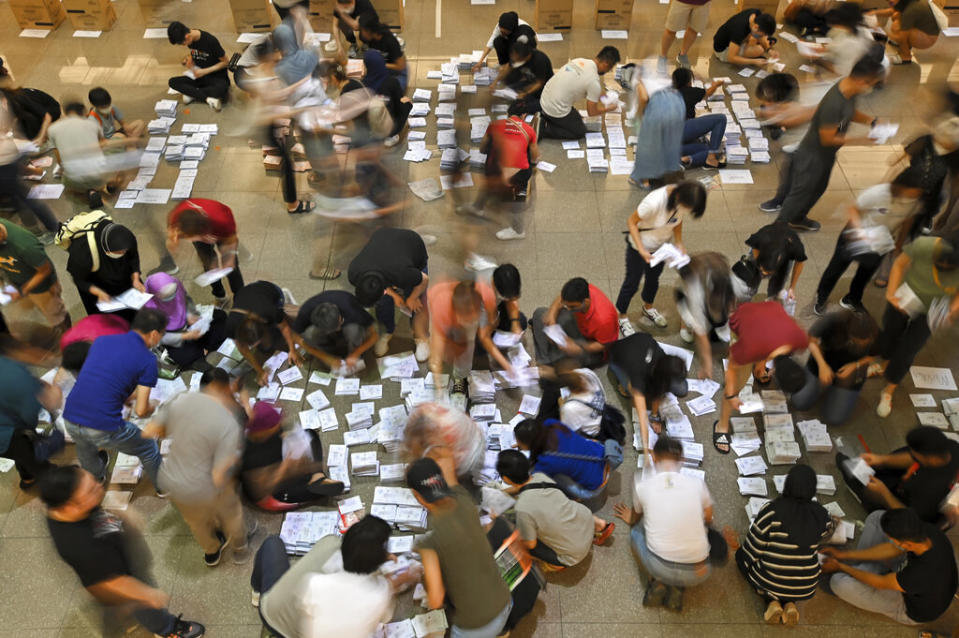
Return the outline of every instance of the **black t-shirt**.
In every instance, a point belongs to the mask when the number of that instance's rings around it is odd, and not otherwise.
[[[805,252],[803,243],[795,232],[784,225],[774,223],[763,227],[754,232],[745,242],[748,247],[758,250],[760,255],[775,253],[782,254],[786,261],[802,262],[808,259]]]
[[[609,362],[623,370],[628,378],[633,389],[645,395],[648,387],[650,374],[653,367],[665,354],[653,337],[643,332],[638,332],[630,336],[619,340],[609,346]]]
[[[362,15],[370,13],[378,19],[378,15],[372,3],[368,0],[355,0],[353,11],[348,12],[348,15],[352,18],[357,19]]]
[[[234,295],[233,311],[229,313],[226,326],[227,334],[233,337],[236,333],[237,329],[249,313],[257,316],[271,326],[275,326],[281,323],[286,317],[284,310],[285,299],[282,290],[273,283],[262,280],[246,285]]]
[[[333,290],[318,294],[310,298],[301,306],[293,324],[293,331],[302,334],[311,324],[311,316],[315,308],[322,303],[332,303],[337,307],[343,320],[343,325],[356,324],[365,327],[372,325],[373,317],[360,304],[355,296],[346,291],[338,290]]]
[[[351,262],[348,271],[348,280],[355,286],[363,274],[370,272],[379,272],[385,278],[387,285],[408,292],[421,283],[423,274],[427,267],[428,256],[425,244],[419,234],[411,230],[399,228],[382,228],[375,231],[368,242]]]
[[[820,129],[836,127],[839,135],[846,135],[856,111],[856,96],[846,97],[841,93],[838,81],[824,95],[812,117],[807,131],[800,143],[799,150],[818,154],[825,161],[831,161],[839,150],[838,146],[823,146],[821,142]]]
[[[731,43],[740,44],[750,35],[751,31],[749,19],[752,15],[758,15],[762,12],[758,9],[747,9],[731,17],[717,29],[714,35],[713,44],[714,51],[718,52],[725,51]]]
[[[897,574],[897,582],[904,591],[903,596],[907,615],[913,620],[920,623],[933,621],[946,612],[956,591],[959,580],[952,546],[947,537],[934,525],[926,524],[924,528],[932,542],[931,548],[921,555],[908,552],[904,564]]]
[[[843,318],[843,313],[847,311],[829,313],[815,322],[809,332],[810,336],[820,340],[820,349],[830,368],[836,373],[844,365],[857,361],[863,357],[874,353],[877,345],[873,344],[864,350],[853,345],[850,340],[846,323]],[[814,375],[818,375],[818,364],[813,356],[808,358],[807,367]],[[856,385],[861,388],[861,383]]]
[[[696,117],[695,112],[695,106],[706,97],[706,90],[698,87],[687,86],[680,91],[685,102],[686,114],[686,119],[692,119]]]
[[[405,56],[398,41],[390,29],[385,27],[379,33],[383,36],[378,39],[370,41],[368,44],[370,48],[380,51],[383,55],[384,59],[387,64],[393,64]]]
[[[282,462],[283,458],[283,440],[281,435],[277,434],[263,441],[256,442],[248,440],[245,443],[241,464],[242,471],[248,471],[270,466]]]
[[[194,65],[200,68],[207,68],[212,66],[219,62],[225,55],[225,51],[216,37],[205,31],[201,31],[200,38],[189,45]],[[225,68],[218,71],[226,74]]]
[[[98,508],[93,510],[86,519],[75,522],[63,522],[48,518],[48,526],[57,551],[63,559],[76,573],[84,587],[89,587],[120,576],[132,576],[131,562],[127,554],[126,531],[124,521],[105,510]]]
[[[952,459],[945,465],[940,467],[931,467],[921,466],[906,480],[900,483],[896,490],[898,496],[909,507],[915,510],[924,521],[932,523],[937,521],[940,517],[939,506],[948,494],[957,477],[959,470],[959,443],[949,440],[946,445]],[[906,452],[908,448],[903,447],[896,452]]]
[[[546,54],[537,49],[532,49],[532,55],[529,61],[528,61],[520,67],[511,69],[506,81],[509,86],[522,89],[540,80],[544,85],[553,75],[553,69],[551,61]],[[542,93],[542,85],[534,95],[537,96]]]

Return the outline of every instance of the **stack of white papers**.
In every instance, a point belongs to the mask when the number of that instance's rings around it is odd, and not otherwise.
[[[760,477],[739,477],[737,481],[741,495],[749,496],[766,497],[768,493],[766,482],[764,478]]]
[[[851,522],[843,520],[837,527],[832,537],[826,542],[829,544],[834,544],[841,545],[845,544],[854,538],[856,526]]]
[[[493,421],[496,417],[496,407],[494,403],[477,403],[472,406],[470,410],[470,415],[472,419],[478,423]]]
[[[817,475],[817,485],[816,492],[830,496],[835,495],[836,491],[836,484],[833,475]]]
[[[701,465],[704,457],[704,446],[700,443],[689,440],[683,440],[683,447],[682,462],[688,465],[697,466]]]
[[[319,539],[329,535],[337,534],[340,516],[337,511],[313,511],[311,512],[290,512],[285,515],[279,535],[284,544],[287,554],[298,556],[305,555]]]
[[[131,288],[107,301],[97,301],[97,307],[102,312],[113,312],[129,308],[130,309],[139,310],[148,301],[154,296],[148,293],[143,293],[133,288]]]
[[[761,456],[749,456],[739,458],[734,461],[741,476],[752,476],[766,474],[767,466]]]
[[[754,496],[750,497],[746,506],[745,507],[749,520],[754,519],[758,513],[770,500],[770,499]]]
[[[717,407],[712,398],[702,395],[686,402],[687,409],[695,416],[701,416],[716,411]]]
[[[495,399],[495,385],[492,374],[488,371],[471,371],[469,378],[469,394],[470,398],[473,403],[492,403]]]
[[[117,458],[115,463],[110,482],[113,484],[135,485],[141,476],[143,470],[142,465],[138,457],[125,454],[121,452],[117,454]]]
[[[827,426],[816,419],[798,422],[797,426],[800,431],[807,452],[831,452],[833,448],[833,444],[828,432]]]
[[[456,88],[455,84],[441,84],[438,88],[438,101],[445,102],[455,100],[456,96]],[[467,88],[463,86],[464,92],[469,92],[464,89]]]
[[[177,100],[167,99],[156,102],[155,107],[155,112],[158,118],[176,118],[178,105]]]
[[[148,133],[152,135],[165,135],[169,134],[171,126],[175,123],[175,119],[171,117],[159,117],[158,119],[152,120],[148,123]]]
[[[477,86],[490,86],[494,80],[497,74],[496,70],[495,70],[490,67],[484,66],[473,74],[473,83]]]
[[[770,465],[776,465],[793,464],[801,457],[801,452],[798,443],[791,441],[767,441],[765,445],[767,458]]]
[[[414,103],[419,102],[430,102],[432,98],[432,93],[430,89],[418,88],[413,91],[412,100]]]
[[[380,465],[375,451],[368,452],[360,452],[352,453],[350,457],[351,458],[352,474],[355,476],[379,476]]]
[[[451,148],[456,148],[456,134],[455,130],[450,129],[446,130],[437,130],[437,146],[442,149]]]

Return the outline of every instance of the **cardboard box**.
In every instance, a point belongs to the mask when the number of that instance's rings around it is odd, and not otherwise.
[[[572,26],[573,0],[537,0],[536,5],[536,26],[538,30],[545,31],[569,30]]]
[[[309,16],[311,24],[318,32],[328,32],[331,28],[336,0],[310,0],[309,7]]]
[[[405,23],[405,17],[403,0],[377,0],[374,4],[380,23],[385,25],[395,31],[401,31]]]
[[[45,2],[29,2],[24,4],[14,1],[10,1],[10,7],[19,26],[23,29],[55,29],[64,21],[66,14],[59,0],[49,0]]]
[[[274,20],[278,20],[278,16],[271,3],[266,0],[229,0],[237,32],[247,32],[270,31],[274,25]]]
[[[62,0],[62,5],[69,15],[70,11],[78,12],[106,12],[114,4],[109,0]]]
[[[596,6],[595,29],[600,30],[605,29],[628,30],[631,24],[633,4],[633,0],[596,0]]]
[[[90,5],[100,4],[100,0],[65,0],[64,5],[67,16],[70,20],[73,27],[79,30],[110,30],[118,18],[110,0],[106,0],[105,5],[100,7],[95,6],[91,8]],[[86,8],[79,8],[78,5],[84,5]]]

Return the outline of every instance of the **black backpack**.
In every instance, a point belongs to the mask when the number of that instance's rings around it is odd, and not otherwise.
[[[597,439],[601,441],[612,439],[618,442],[621,446],[625,445],[627,433],[625,426],[625,417],[619,409],[608,403],[604,403],[603,408],[601,410],[591,403],[577,399],[568,399],[568,401],[580,403],[589,407],[596,412],[601,413],[600,430]]]

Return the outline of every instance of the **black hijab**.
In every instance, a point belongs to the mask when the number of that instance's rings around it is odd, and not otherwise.
[[[815,496],[817,480],[815,471],[809,465],[799,464],[791,469],[787,475],[782,495],[771,503],[776,518],[781,524],[781,530],[788,534],[790,542],[802,547],[808,547],[817,545],[828,527],[830,520],[828,512],[818,503],[811,500]]]

